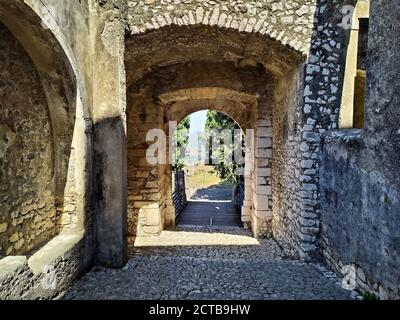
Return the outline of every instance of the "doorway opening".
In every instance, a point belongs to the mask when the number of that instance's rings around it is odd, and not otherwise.
[[[176,145],[172,176],[173,199],[176,216],[176,223],[177,227],[188,226],[219,228],[224,227],[242,227],[241,212],[244,197],[245,151],[244,133],[236,121],[224,113],[213,110],[201,110],[186,117],[178,124],[176,134]]]

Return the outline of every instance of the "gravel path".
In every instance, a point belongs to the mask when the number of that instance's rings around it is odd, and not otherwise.
[[[65,295],[64,299],[173,299],[295,299],[351,299],[351,293],[341,288],[336,277],[322,267],[290,260],[285,258],[276,242],[272,240],[256,241],[247,230],[221,230],[199,228],[181,230],[174,232],[163,232],[161,236],[137,240],[136,247],[130,253],[131,257],[127,265],[121,271],[96,267],[77,282]]]
[[[197,200],[197,201],[201,200],[206,201],[227,200],[231,200],[232,198],[232,189],[233,187],[229,185],[215,185],[207,187],[201,188],[200,188],[194,191],[192,195],[190,196],[190,200]]]

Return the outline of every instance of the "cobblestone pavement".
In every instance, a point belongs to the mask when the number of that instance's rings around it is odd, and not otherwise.
[[[321,266],[293,261],[285,258],[276,242],[272,240],[255,240],[246,230],[213,230],[202,228],[163,232],[161,236],[137,240],[135,249],[131,250],[129,263],[121,271],[96,267],[77,282],[65,295],[63,299],[199,299],[318,299],[351,299],[354,295],[340,287],[338,278]]]

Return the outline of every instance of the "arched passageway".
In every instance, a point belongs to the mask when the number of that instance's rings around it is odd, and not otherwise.
[[[173,250],[148,250],[158,259],[141,257],[119,272],[105,272],[102,283],[95,275],[95,286],[112,289],[103,293],[84,282],[85,289],[101,297],[161,298],[278,298],[348,297],[347,293],[339,292],[309,264],[285,261],[286,269],[279,259],[283,254],[272,239],[254,239],[246,229],[231,237],[198,232],[159,232],[176,224],[169,190],[170,163],[153,163],[159,156],[147,157],[149,149],[148,128],[160,128],[165,143],[159,154],[170,154],[168,122],[205,106],[230,113],[253,131],[254,152],[247,152],[252,166],[246,184],[246,192],[241,219],[258,238],[273,236],[287,255],[304,260],[322,260],[361,291],[375,294],[385,299],[398,297],[398,250],[392,245],[397,242],[398,174],[398,71],[394,47],[398,44],[398,25],[387,21],[397,21],[396,1],[371,2],[371,25],[369,21],[369,0],[195,1],[95,0],[91,1],[1,0],[0,6],[0,174],[6,181],[0,188],[0,298],[52,298],[62,291],[92,263],[122,268],[126,261],[127,206],[129,201],[129,238],[140,237],[139,242],[160,245],[160,240]],[[38,285],[50,274],[59,281],[55,290]],[[129,152],[129,199],[126,182],[127,148]],[[198,293],[198,279],[213,285]],[[233,237],[235,245],[227,250],[208,246],[228,246]],[[362,129],[336,131],[337,126]],[[95,144],[91,145],[92,121]],[[85,110],[86,102],[90,104],[91,114]],[[189,248],[174,248],[184,242]],[[368,239],[378,239],[372,247]],[[382,91],[391,99],[381,98]],[[259,250],[247,247],[257,245]]]
[[[294,108],[296,97],[291,95],[297,80],[297,66],[302,60],[301,55],[277,42],[257,34],[243,34],[233,30],[204,26],[177,27],[171,26],[138,35],[127,37],[125,59],[127,78],[127,127],[128,149],[128,236],[132,244],[135,238],[159,234],[165,227],[175,227],[175,209],[173,205],[171,187],[171,164],[151,165],[146,157],[148,148],[155,141],[147,141],[147,132],[155,127],[166,132],[166,142],[170,137],[169,122],[182,120],[188,114],[207,108],[223,112],[236,120],[244,131],[249,130],[246,145],[254,147],[246,152],[249,167],[245,181],[245,192],[241,218],[242,223],[251,228],[255,237],[272,236],[273,203],[276,198],[275,210],[281,210],[279,199],[273,195],[273,188],[281,193],[279,166],[276,175],[277,184],[273,186],[273,138],[282,135],[282,145],[276,146],[278,154],[286,147],[285,128],[293,127]],[[167,144],[164,152],[169,155],[169,148]],[[287,125],[290,117],[293,123]]]
[[[217,111],[224,114],[237,123],[243,135],[244,140],[248,139],[246,144],[248,147],[247,153],[249,158],[241,160],[246,164],[242,174],[243,180],[243,189],[245,189],[245,181],[248,189],[247,198],[248,203],[242,202],[243,208],[239,208],[240,212],[240,219],[236,220],[235,209],[227,205],[225,209],[231,217],[224,223],[230,225],[239,226],[245,224],[250,227],[251,221],[249,215],[250,206],[249,202],[253,177],[251,173],[253,169],[254,147],[253,143],[254,135],[252,123],[257,106],[256,98],[251,94],[236,90],[218,86],[216,87],[195,87],[187,89],[176,90],[160,95],[160,99],[165,106],[167,106],[166,113],[168,123],[180,121],[187,116],[202,109],[207,108]],[[230,71],[233,80],[236,77],[232,68],[214,63],[205,63],[197,62],[191,63],[185,71],[181,70],[178,72],[183,72],[182,78],[187,78],[190,84],[196,85],[196,80],[191,80],[190,76],[195,77],[203,77],[203,81],[207,81],[211,84],[214,80],[219,78],[223,79],[223,74]],[[223,128],[215,128],[220,132],[214,133],[215,137],[221,137]],[[176,225],[173,214],[170,218],[172,226]],[[200,207],[199,210],[207,211],[207,207]],[[222,224],[215,220],[208,223]],[[177,215],[176,208],[172,208],[172,212]],[[171,192],[167,186],[167,193],[168,197]],[[215,212],[215,206],[209,209]],[[205,224],[204,218],[200,224]],[[205,71],[202,76],[200,70]],[[186,222],[181,219],[181,224]],[[211,213],[210,220],[214,216]],[[220,200],[230,200],[225,198]],[[193,208],[194,212],[198,209]],[[186,221],[187,224],[192,221]]]

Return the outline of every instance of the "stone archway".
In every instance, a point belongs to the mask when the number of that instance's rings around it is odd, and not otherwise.
[[[227,112],[244,126],[255,130],[254,169],[251,173],[246,218],[256,236],[273,236],[286,256],[296,259],[323,261],[339,274],[343,274],[359,291],[376,294],[384,298],[398,298],[398,273],[392,271],[398,261],[396,215],[399,204],[397,117],[398,67],[394,47],[399,40],[394,0],[371,2],[371,26],[367,20],[370,0],[276,0],[260,1],[226,0],[105,0],[75,1],[33,0],[0,0],[0,176],[6,180],[0,187],[0,299],[33,299],[54,298],[91,265],[121,267],[126,263],[127,210],[146,208],[150,215],[132,217],[149,226],[141,235],[155,234],[174,221],[168,214],[168,166],[149,166],[144,153],[148,145],[145,134],[150,127],[165,130],[169,121],[205,107]],[[244,256],[235,248],[208,251],[210,242],[186,256],[185,250],[161,250],[174,255],[162,257],[157,250],[145,252],[158,257],[142,257],[119,272],[112,271],[91,277],[97,287],[116,289],[109,291],[95,290],[96,297],[169,298],[236,298],[247,292],[249,280],[258,283],[245,298],[298,298],[299,280],[306,298],[350,297],[335,290],[333,284],[320,282],[324,268],[314,268],[309,264],[286,261],[283,268],[279,247],[277,263],[270,263],[269,247],[261,246],[258,251],[245,250],[251,257],[237,264]],[[217,289],[207,287],[198,295],[198,274]],[[359,64],[354,59],[357,30],[359,29]],[[352,27],[345,11],[356,5]],[[57,281],[56,289],[47,289],[48,274]],[[158,246],[165,233],[148,241]],[[90,281],[84,282],[79,291],[93,288]],[[129,232],[138,230],[139,223],[130,223]],[[364,98],[365,79],[368,70],[368,91]],[[356,77],[355,90],[346,91]],[[180,246],[174,238],[165,245]],[[250,244],[258,242],[246,231]],[[364,129],[335,131],[339,127]],[[292,283],[296,293],[288,296]],[[203,235],[185,235],[202,240]],[[378,239],[371,248],[369,239]],[[94,140],[91,144],[92,120]]]
[[[251,174],[254,164],[252,160],[255,158],[254,143],[253,118],[255,117],[257,109],[257,100],[256,96],[248,93],[222,87],[194,87],[196,88],[182,89],[163,93],[158,97],[165,109],[165,114],[167,123],[174,122],[178,123],[183,119],[191,114],[205,109],[217,111],[226,115],[236,122],[241,129],[246,143],[246,154],[244,181],[245,179],[245,193],[243,207],[241,213],[241,220],[246,226],[250,227],[252,218],[252,193],[253,177]],[[166,171],[166,195],[167,201],[166,222],[166,226],[176,226],[175,220],[176,214],[172,202],[167,200],[172,197],[171,181],[172,173],[172,165],[169,165]]]
[[[99,261],[117,261],[111,265],[122,265],[114,258],[122,256],[126,243],[126,193],[125,182],[127,162],[125,157],[127,132],[126,109],[129,113],[129,100],[135,98],[129,90],[157,70],[177,67],[194,61],[201,62],[228,63],[240,68],[260,66],[270,76],[271,82],[264,87],[272,92],[272,122],[259,115],[262,143],[271,144],[269,135],[273,135],[274,151],[258,150],[258,154],[267,157],[256,162],[264,166],[272,163],[272,170],[259,169],[260,180],[272,184],[272,199],[263,193],[258,196],[261,202],[267,204],[263,209],[270,209],[268,214],[261,210],[259,215],[272,220],[272,233],[289,255],[307,260],[318,255],[318,235],[320,230],[318,185],[319,179],[318,146],[322,132],[336,126],[339,108],[338,99],[341,92],[343,52],[341,44],[346,42],[344,29],[339,26],[343,18],[339,11],[341,3],[327,3],[323,1],[295,0],[282,0],[260,4],[248,2],[242,5],[236,2],[187,1],[178,3],[151,1],[142,6],[138,1],[104,1],[98,2],[98,6],[108,19],[95,26],[98,36],[95,42],[98,63],[114,76],[112,81],[102,77],[103,69],[99,67],[95,99],[97,117],[101,120],[98,132],[98,142],[94,145],[100,161],[94,166],[98,169],[96,187],[98,198],[97,214],[100,233],[97,242]],[[102,140],[111,135],[116,143],[103,144]],[[222,85],[202,83],[202,86],[216,87]],[[160,91],[154,86],[156,100]],[[264,174],[272,174],[271,180]]]
[[[155,128],[163,129],[168,137],[168,121],[178,121],[190,113],[207,107],[227,114],[237,121],[243,130],[254,129],[253,143],[248,144],[255,146],[255,150],[247,154],[254,165],[246,181],[246,192],[242,217],[242,221],[251,227],[256,237],[272,236],[273,203],[272,190],[273,114],[279,112],[277,108],[287,109],[286,104],[292,102],[291,97],[278,106],[276,95],[285,93],[277,91],[285,84],[290,83],[294,71],[302,59],[300,55],[276,42],[257,34],[245,35],[232,30],[206,26],[176,27],[172,26],[127,38],[125,59],[127,79],[128,194],[128,236],[132,244],[135,236],[145,236],[158,234],[167,226],[174,226],[175,215],[171,199],[170,177],[172,167],[165,165],[156,167],[148,165],[145,156],[149,143],[145,141],[146,131]],[[175,52],[171,52],[168,48],[173,48]]]
[[[162,105],[158,97],[163,93],[197,87],[217,87],[228,88],[257,95],[259,110],[254,113],[253,125],[256,130],[255,139],[257,143],[253,180],[260,182],[252,185],[251,204],[255,213],[249,222],[254,230],[262,230],[256,235],[286,237],[286,233],[297,240],[297,205],[300,201],[298,195],[301,185],[298,181],[297,159],[301,158],[299,129],[303,120],[303,73],[312,35],[315,4],[293,2],[290,10],[281,2],[265,8],[265,14],[262,18],[252,17],[258,10],[246,5],[249,10],[248,15],[235,8],[232,16],[225,20],[222,3],[195,11],[201,4],[184,3],[168,5],[169,14],[163,12],[167,5],[160,3],[147,4],[144,11],[133,2],[119,11],[126,19],[124,24],[114,21],[105,22],[101,29],[102,35],[97,45],[105,48],[110,55],[98,57],[105,63],[111,59],[113,63],[112,71],[118,80],[100,87],[113,91],[108,100],[113,103],[113,109],[105,112],[104,105],[98,110],[105,119],[97,132],[105,132],[98,135],[99,162],[96,166],[98,173],[96,187],[99,192],[97,229],[101,231],[97,241],[99,263],[118,265],[124,263],[117,259],[126,249],[126,202],[129,210],[138,211],[135,205],[143,196],[129,195],[132,189],[144,188],[142,193],[156,185],[160,174],[166,168],[156,168],[152,171],[135,169],[137,165],[147,167],[144,151],[148,146],[143,133],[149,128],[165,129],[165,122]],[[208,70],[220,75],[207,82],[207,77],[191,78],[195,65],[205,75],[202,65],[209,64]],[[132,223],[128,223],[128,235],[131,239],[136,235],[137,214]],[[101,141],[111,135],[122,144],[102,144]],[[166,209],[162,200],[156,207],[149,208],[155,212]],[[273,152],[279,156],[273,158],[272,151],[273,140],[279,141]],[[127,139],[128,161],[125,161],[125,134]],[[286,18],[293,18],[292,23],[280,23]],[[110,9],[114,6],[107,1],[103,6]],[[176,76],[170,84],[168,73]],[[165,214],[161,214],[159,219],[164,225]],[[126,175],[128,179],[127,193],[124,185]],[[122,170],[115,171],[115,162],[121,163],[117,167]],[[143,122],[144,127],[138,127],[137,122]],[[151,231],[157,233],[161,230],[157,227]],[[126,99],[120,95],[126,90]],[[150,201],[158,201],[166,196],[156,195],[162,198]],[[188,86],[189,81],[197,84]]]
[[[245,130],[251,127],[251,116],[255,109],[257,104],[257,98],[253,95],[236,90],[222,87],[198,87],[194,88],[182,89],[179,90],[163,93],[158,97],[163,105],[168,107],[168,121],[180,121],[188,115],[194,112],[206,109],[212,109],[224,113],[236,121],[243,130]]]
[[[246,214],[248,208],[244,206],[245,186],[245,181],[251,181],[251,169],[252,163],[246,160],[254,155],[254,149],[249,144],[253,134],[252,130],[244,130],[245,111],[240,114],[234,112],[236,107],[240,107],[240,103],[233,100],[222,100],[202,99],[209,95],[200,88],[199,100],[194,99],[197,95],[193,94],[196,89],[181,91],[192,91],[191,98],[183,104],[170,101],[171,106],[166,112],[169,119],[181,118],[181,113],[185,112],[183,120],[169,121],[178,127],[174,140],[169,140],[168,148],[172,153],[177,164],[170,166],[167,177],[167,196],[172,193],[172,206],[166,213],[174,213],[167,217],[167,225],[175,227],[179,230],[188,230],[188,228],[208,228],[211,232],[219,230],[218,228],[226,228],[239,231],[243,226],[248,230],[249,224],[242,221],[248,221]],[[182,145],[183,127],[189,125],[186,145]],[[204,88],[211,93],[217,91],[222,94],[223,88]],[[185,147],[179,151],[179,146]],[[175,143],[177,138],[180,143]]]

